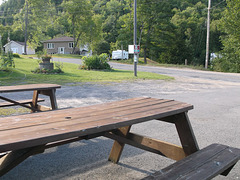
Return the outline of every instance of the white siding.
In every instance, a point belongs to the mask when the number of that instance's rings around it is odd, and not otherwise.
[[[24,46],[13,41],[10,42],[4,46],[5,48],[5,52],[12,51],[14,53],[23,54],[24,52]],[[32,49],[27,47],[27,54],[35,54],[35,50]]]

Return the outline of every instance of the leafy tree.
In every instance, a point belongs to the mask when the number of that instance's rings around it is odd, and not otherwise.
[[[182,10],[176,9],[174,10],[175,14],[172,18],[172,22],[177,28],[177,32],[179,40],[183,40],[184,42],[184,46],[183,46],[185,51],[182,53],[182,57],[187,58],[189,63],[196,64],[204,64],[206,35],[206,28],[205,24],[207,15],[205,10],[203,9],[206,9],[206,5],[201,3],[202,2],[198,2],[197,4],[191,7],[187,7],[186,10],[180,11]],[[182,64],[184,61],[183,60],[182,58]]]
[[[221,30],[226,34],[221,36],[222,41],[223,45],[224,46],[222,51],[221,52],[222,57],[220,58],[216,58],[214,62],[213,63],[213,69],[215,70],[229,72],[240,72],[240,0],[235,0],[233,1],[227,0],[227,7],[224,12],[219,24]]]
[[[84,42],[89,42],[92,34],[93,34],[94,30],[94,23],[93,18],[92,5],[89,0],[68,0],[70,1],[66,1],[61,5],[63,6],[66,13],[64,15],[68,20],[71,25],[71,34],[73,35],[74,41],[74,46],[72,54],[75,50],[80,40],[84,44],[86,43]]]
[[[28,38],[28,45],[35,49],[39,46],[40,46],[40,42],[48,37],[48,34],[47,34],[49,27],[53,27],[55,18],[56,18],[57,13],[55,7],[52,3],[51,0],[40,0],[42,1],[36,0],[26,0],[23,8],[19,13],[14,16],[15,21],[13,25],[14,32],[15,31],[22,31],[24,35],[25,29],[25,24],[26,18],[28,22],[27,26]]]

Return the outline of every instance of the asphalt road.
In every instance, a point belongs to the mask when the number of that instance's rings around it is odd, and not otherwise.
[[[195,78],[200,79],[212,80],[216,80],[230,82],[236,82],[240,83],[240,74],[234,73],[224,73],[208,71],[192,70],[192,69],[172,68],[158,67],[150,66],[144,66],[138,65],[138,66],[137,70],[147,72],[158,73],[175,77]],[[124,64],[116,63],[110,61],[109,63],[114,69],[129,70],[133,70],[133,65]],[[57,61],[64,62],[79,64],[82,64],[82,61],[80,59],[76,59],[58,58],[54,57],[53,60],[57,62]]]
[[[100,84],[84,83],[71,84],[63,86],[57,90],[57,101],[60,108],[77,107],[106,102],[141,96],[149,96],[158,98],[173,99],[189,103],[194,105],[194,109],[188,112],[191,123],[200,148],[202,148],[213,143],[221,143],[240,148],[240,74],[235,74],[201,71],[185,69],[167,68],[144,66],[138,66],[138,70],[163,74],[175,77],[175,80],[170,81],[154,80],[145,80],[129,82]],[[86,141],[81,141],[58,147],[49,149],[43,154],[36,155],[28,159],[1,178],[6,180],[13,179],[27,180],[25,179],[32,179],[36,180],[41,179],[47,180],[56,179],[84,179],[123,180],[143,178],[149,174],[161,169],[174,162],[173,161],[157,155],[143,151],[127,145],[123,151],[119,164],[115,165],[107,161],[108,157],[113,141],[102,137]],[[132,131],[136,133],[145,135],[178,144],[180,144],[175,127],[170,124],[162,122],[153,121],[133,126]],[[240,179],[240,162],[237,164],[226,178],[219,176],[214,179],[232,179],[236,180]],[[127,65],[112,63],[110,65],[117,69],[133,69],[132,65]],[[56,61],[61,61],[81,64],[80,60],[70,59],[53,59]],[[27,98],[32,98],[28,93],[18,94],[14,95],[20,99],[23,95]]]

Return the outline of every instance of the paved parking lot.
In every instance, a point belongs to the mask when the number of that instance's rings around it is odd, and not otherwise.
[[[201,148],[213,143],[221,143],[240,148],[240,76],[237,74],[229,74],[184,70],[188,75],[180,72],[173,74],[178,69],[161,69],[151,68],[160,73],[174,76],[177,79],[170,81],[153,80],[116,83],[98,84],[89,83],[69,84],[57,90],[57,97],[59,108],[77,107],[118,100],[141,96],[148,96],[168,99],[172,99],[189,103],[194,105],[194,109],[189,112],[189,117],[198,142]],[[77,142],[47,150],[44,154],[37,155],[28,159],[4,176],[3,179],[50,179],[115,179],[137,179],[142,178],[153,172],[162,168],[173,162],[172,160],[128,146],[126,146],[124,150],[118,165],[113,164],[107,161],[110,150],[113,141],[102,137],[86,141]],[[153,138],[169,141],[173,143],[180,144],[175,128],[170,124],[152,121],[139,125],[133,126],[132,131],[146,135],[151,134]],[[240,161],[226,178],[229,179],[240,179]],[[214,179],[226,179],[220,176]],[[131,68],[130,65],[125,67]]]

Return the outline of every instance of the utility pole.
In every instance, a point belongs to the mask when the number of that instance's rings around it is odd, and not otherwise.
[[[135,53],[135,48],[137,45],[137,0],[134,0],[134,75],[137,76],[137,70],[138,56],[136,51]]]
[[[25,56],[27,53],[27,33],[28,19],[28,0],[26,0],[26,4],[25,19],[25,38],[24,51]]]
[[[208,67],[209,55],[209,46],[210,32],[210,14],[211,4],[211,0],[208,0],[208,9],[207,24],[207,32],[206,47],[206,56],[205,65],[205,69],[209,68]]]
[[[123,61],[123,44],[121,44],[122,56],[121,60],[122,59]]]
[[[4,54],[3,53],[2,41],[2,37],[0,33],[0,55]]]

